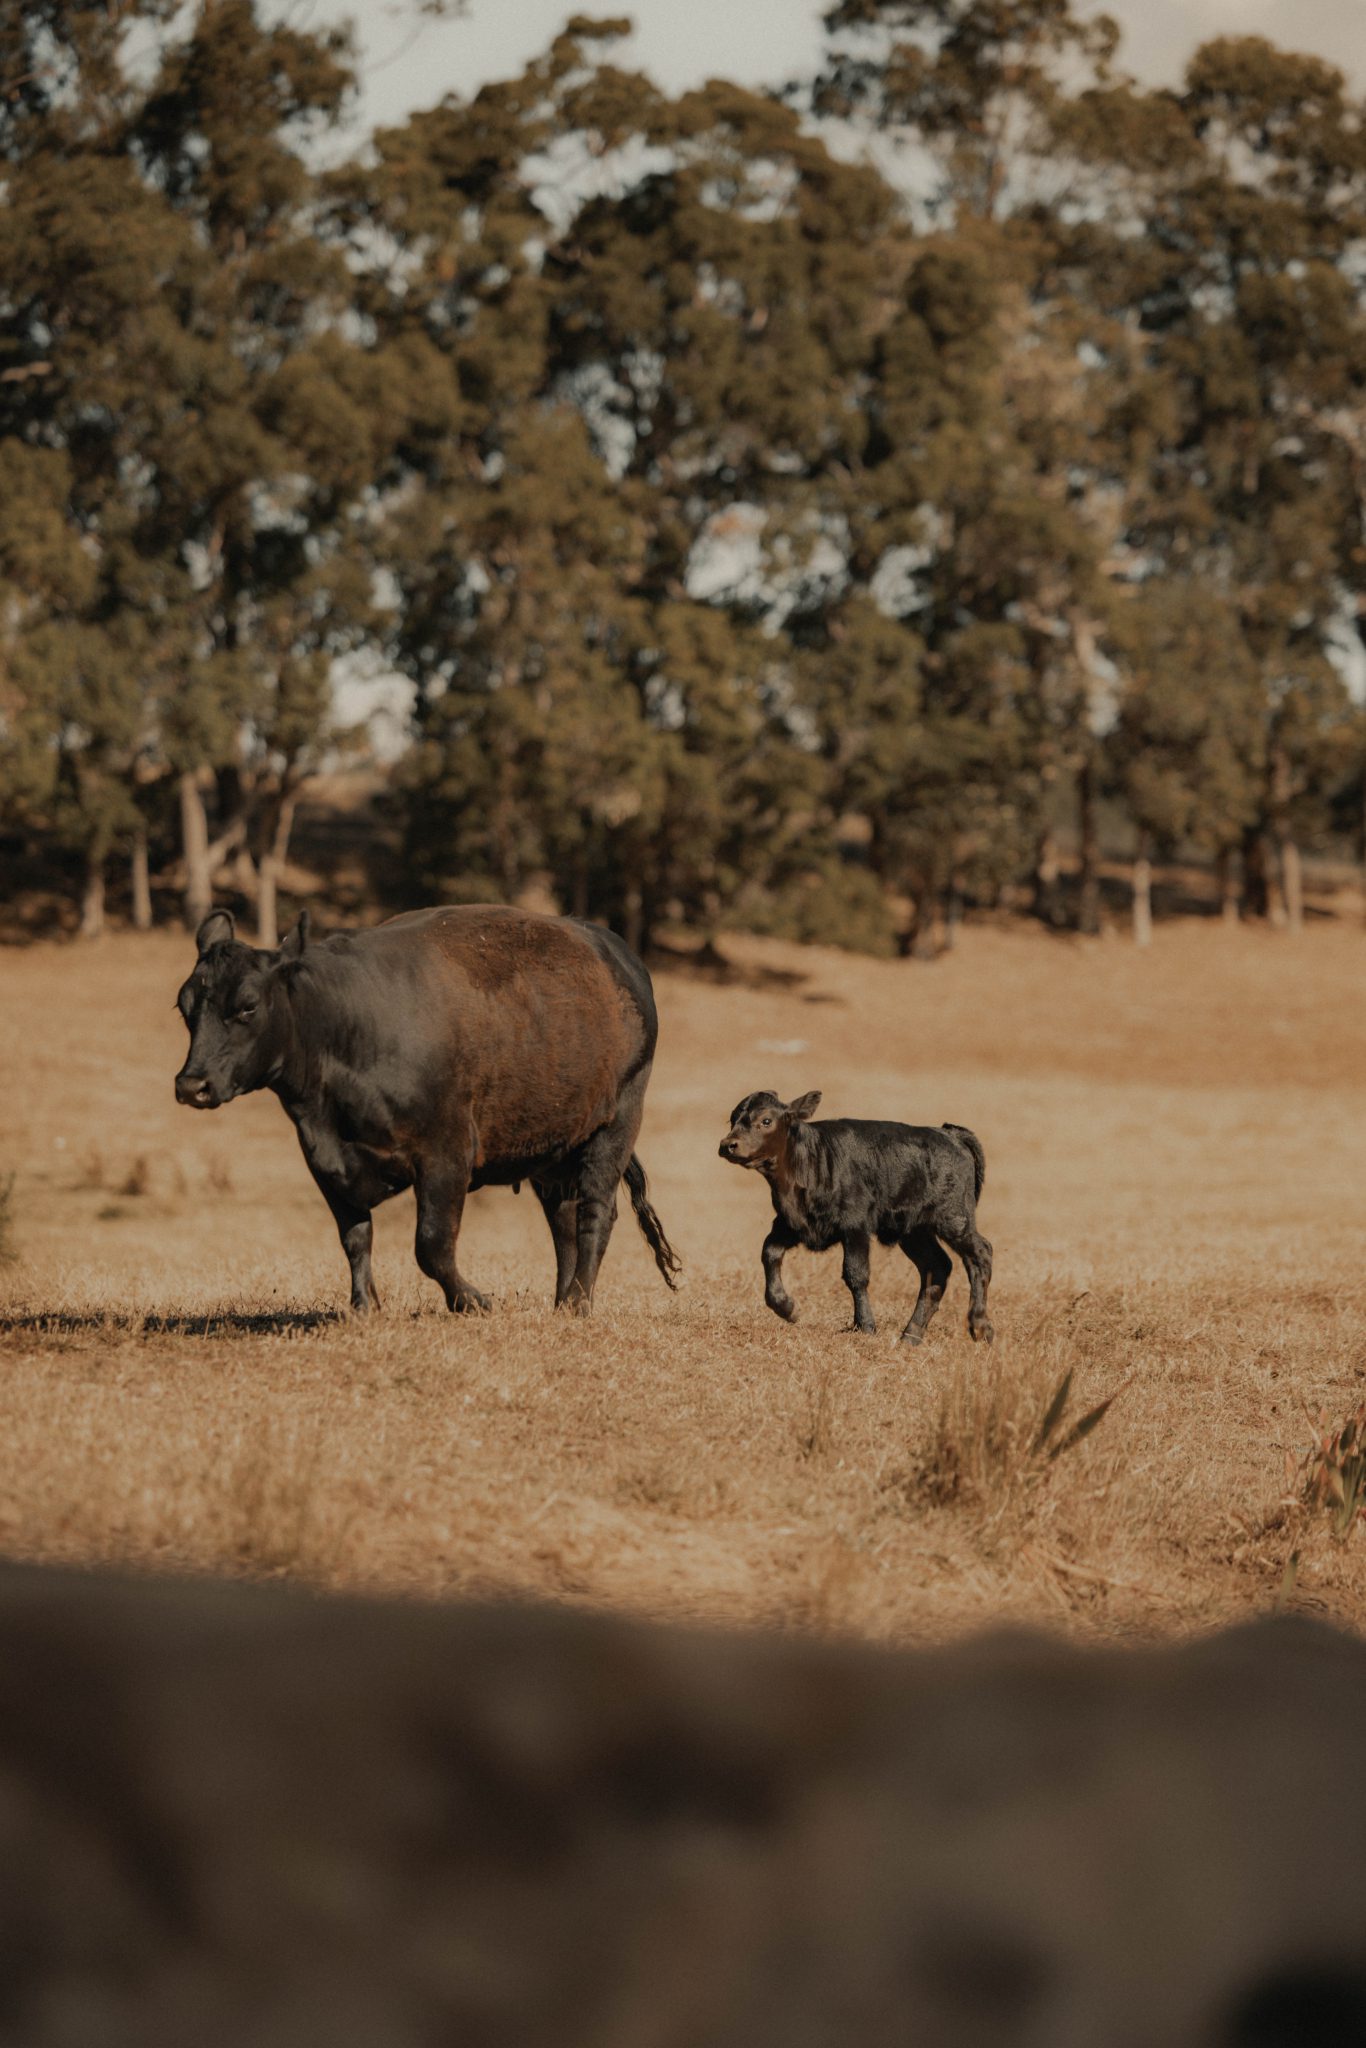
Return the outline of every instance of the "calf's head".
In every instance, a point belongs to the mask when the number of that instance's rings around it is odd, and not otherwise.
[[[190,1032],[190,1047],[175,1083],[177,1101],[199,1109],[210,1109],[267,1084],[287,1044],[288,1020],[283,968],[302,954],[307,941],[307,912],[276,952],[254,949],[235,939],[234,919],[226,910],[211,911],[197,932],[198,961],[178,993],[177,1004]]]
[[[719,1156],[734,1163],[759,1170],[782,1159],[786,1152],[792,1127],[811,1118],[822,1100],[820,1091],[812,1091],[785,1105],[772,1091],[759,1091],[744,1098],[731,1113],[731,1128],[719,1146]]]

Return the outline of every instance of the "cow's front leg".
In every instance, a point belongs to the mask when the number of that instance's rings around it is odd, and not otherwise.
[[[796,1322],[798,1318],[797,1306],[785,1286],[781,1275],[785,1255],[797,1242],[796,1236],[775,1221],[762,1247],[762,1259],[765,1277],[765,1300],[770,1309],[788,1322]]]
[[[843,1279],[852,1296],[855,1330],[866,1333],[876,1333],[876,1323],[870,1304],[868,1290],[870,1275],[870,1240],[868,1234],[858,1233],[845,1239],[843,1249]]]
[[[351,1275],[351,1309],[356,1315],[380,1309],[380,1300],[372,1277],[371,1262],[373,1232],[371,1212],[344,1195],[325,1187],[323,1191],[337,1226],[342,1246],[349,1263]]]
[[[422,1271],[441,1285],[449,1311],[487,1311],[490,1299],[463,1278],[456,1263],[456,1245],[468,1188],[468,1169],[443,1162],[439,1168],[417,1174],[416,1188],[418,1215],[415,1248],[417,1261]]]

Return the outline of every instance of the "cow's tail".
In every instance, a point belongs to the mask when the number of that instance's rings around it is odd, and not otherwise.
[[[669,1242],[656,1212],[648,1199],[646,1174],[638,1158],[633,1153],[623,1174],[638,1225],[650,1248],[661,1275],[672,1290],[677,1290],[681,1263]]]
[[[976,1197],[980,1197],[984,1185],[986,1166],[984,1150],[976,1135],[968,1128],[945,1122],[941,1127],[967,1150],[971,1156],[974,1164]]]

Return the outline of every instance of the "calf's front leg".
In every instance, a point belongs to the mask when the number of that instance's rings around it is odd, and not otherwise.
[[[855,1330],[866,1333],[876,1333],[876,1322],[870,1304],[868,1290],[870,1274],[870,1240],[868,1234],[858,1233],[845,1239],[843,1249],[843,1279],[852,1296]]]
[[[761,1253],[765,1277],[765,1301],[772,1311],[788,1322],[797,1322],[798,1311],[794,1300],[787,1291],[782,1278],[782,1269],[785,1253],[797,1243],[796,1237],[781,1225],[775,1222],[764,1242]]]
[[[442,1162],[439,1167],[418,1173],[416,1184],[418,1214],[415,1251],[419,1268],[441,1286],[449,1311],[487,1311],[490,1299],[463,1278],[456,1263],[456,1244],[468,1188],[468,1167],[464,1163]]]

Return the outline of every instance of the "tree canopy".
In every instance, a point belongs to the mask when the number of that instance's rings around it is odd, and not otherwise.
[[[452,96],[341,154],[355,80],[352,46],[238,0],[39,3],[0,27],[0,798],[7,822],[68,863],[87,929],[99,928],[109,863],[126,854],[144,920],[148,855],[198,913],[216,875],[249,899],[268,937],[296,799],[335,737],[334,665],[359,649],[411,683],[413,737],[385,796],[410,897],[541,894],[645,941],[665,921],[748,925],[913,952],[943,944],[964,904],[1011,902],[1095,928],[1103,818],[1138,850],[1209,861],[1229,902],[1299,920],[1301,848],[1337,843],[1366,792],[1366,737],[1357,696],[1366,555],[1366,116],[1338,70],[1245,36],[1198,50],[1179,91],[1144,92],[1125,73],[1116,29],[1060,0],[840,0],[819,76],[764,94],[722,80],[674,97],[621,65],[622,20],[576,17],[522,76]],[[1080,861],[1074,896],[1059,891],[1058,840],[1070,833]],[[153,55],[128,62],[132,26]]]

